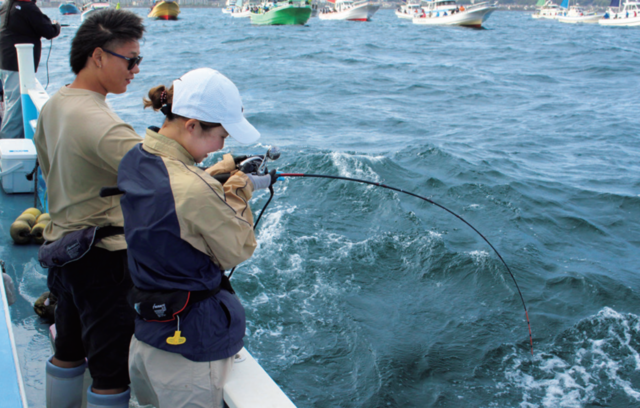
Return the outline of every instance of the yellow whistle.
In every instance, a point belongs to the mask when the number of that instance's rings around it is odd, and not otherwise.
[[[176,331],[173,336],[174,337],[168,337],[166,341],[168,344],[173,345],[180,345],[185,343],[186,342],[186,338],[185,337],[181,337],[181,331]]]

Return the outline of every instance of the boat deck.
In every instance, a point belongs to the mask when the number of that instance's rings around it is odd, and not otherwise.
[[[0,406],[10,408],[27,407],[25,394],[20,369],[21,365],[19,361],[12,330],[11,315],[7,302],[3,284],[0,279],[0,294],[2,298],[0,302],[0,384],[2,384],[2,400]],[[37,255],[37,246],[15,246],[9,234],[10,226],[18,215],[25,209],[33,206],[33,194],[19,194],[9,195],[1,191],[0,196],[0,227],[2,234],[0,248],[0,258],[4,261],[7,273],[16,282],[15,270],[21,270],[24,264]]]

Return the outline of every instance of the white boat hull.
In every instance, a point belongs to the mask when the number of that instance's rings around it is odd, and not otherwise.
[[[534,14],[533,13],[532,18],[537,19],[543,19],[556,20],[558,16],[555,14],[544,14],[546,15],[538,14]]]
[[[640,26],[640,13],[637,17],[633,17],[625,18],[627,17],[619,18],[601,18],[598,22],[600,25],[605,26],[631,27]]]
[[[248,18],[251,16],[251,12],[250,10],[246,10],[246,11],[230,13],[232,17],[239,18]]]
[[[395,12],[396,16],[403,19],[407,19],[411,20],[416,17],[417,17],[418,13],[404,13],[397,10]]]
[[[443,16],[441,11],[439,17],[436,12],[428,13],[427,12],[425,17],[417,17],[412,20],[414,24],[427,25],[452,25],[474,27],[481,27],[483,23],[496,8],[494,5],[468,11],[464,11]]]
[[[381,6],[378,4],[365,3],[365,4],[355,6],[352,8],[346,10],[326,13],[320,13],[318,16],[319,19],[324,20],[340,20],[363,21],[368,21],[377,11]]]
[[[558,16],[557,20],[562,23],[577,24],[596,24],[603,17],[600,15],[589,15],[585,16]]]

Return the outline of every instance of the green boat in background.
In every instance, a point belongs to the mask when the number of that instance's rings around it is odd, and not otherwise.
[[[257,11],[252,11],[250,17],[252,25],[304,25],[310,18],[312,10],[311,5],[306,3],[306,1],[290,1],[286,2],[265,3],[258,8]]]

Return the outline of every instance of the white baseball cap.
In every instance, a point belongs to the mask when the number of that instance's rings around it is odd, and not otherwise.
[[[212,123],[220,123],[233,138],[242,144],[250,144],[256,142],[260,137],[260,133],[244,118],[242,101],[238,90],[234,83],[221,73],[210,68],[198,68],[187,73],[173,82],[173,99],[171,109],[172,113],[191,119],[195,119]]]

